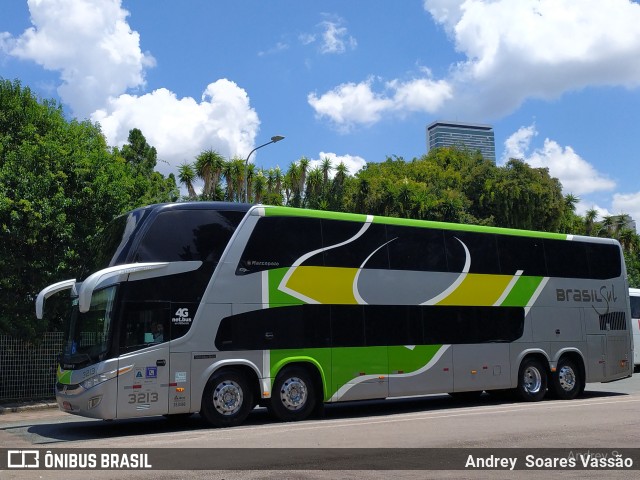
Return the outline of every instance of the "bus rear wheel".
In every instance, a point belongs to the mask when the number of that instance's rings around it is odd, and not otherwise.
[[[547,375],[546,370],[541,362],[534,358],[524,359],[520,367],[518,375],[518,383],[517,392],[519,397],[525,401],[539,401],[543,399],[546,393],[547,387]]]
[[[561,359],[558,363],[556,371],[552,376],[552,384],[555,395],[560,399],[566,400],[575,398],[583,391],[584,383],[581,372],[576,363],[570,359]]]
[[[278,419],[282,421],[299,421],[308,418],[315,408],[316,402],[316,394],[313,381],[307,370],[301,367],[290,367],[284,369],[278,374],[274,383],[271,399],[268,408],[269,412]]]
[[[217,427],[230,427],[242,424],[250,412],[253,406],[253,395],[249,383],[244,375],[234,370],[227,370],[215,374],[210,378],[205,387],[202,401],[201,414],[210,425]]]

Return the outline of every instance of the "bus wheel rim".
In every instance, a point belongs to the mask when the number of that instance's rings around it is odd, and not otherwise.
[[[282,404],[287,410],[294,411],[303,408],[306,403],[308,395],[308,390],[304,381],[297,377],[291,377],[284,381],[281,389],[280,390],[280,397]]]
[[[576,383],[576,379],[575,374],[572,368],[568,366],[564,366],[559,369],[558,375],[559,383],[562,389],[568,392],[572,391],[575,387]]]
[[[213,404],[216,410],[221,414],[226,416],[233,415],[241,409],[243,402],[243,394],[242,389],[237,382],[226,380],[217,385],[213,393]]]
[[[537,368],[529,367],[524,371],[524,387],[527,392],[534,394],[539,392],[542,386],[542,379],[540,371]]]

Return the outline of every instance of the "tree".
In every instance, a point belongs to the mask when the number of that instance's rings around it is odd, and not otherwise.
[[[597,217],[599,215],[597,210],[591,207],[585,214],[584,220],[585,230],[585,235],[590,236],[594,234],[594,229]]]
[[[157,153],[156,149],[148,144],[145,137],[139,129],[135,128],[129,131],[128,139],[128,143],[123,146],[120,153],[132,167],[134,171],[148,176],[153,172],[157,162]]]
[[[255,197],[255,203],[258,204],[263,202],[263,197],[266,191],[267,180],[262,169],[254,176],[253,188],[253,192]]]
[[[562,188],[559,180],[550,176],[547,168],[532,168],[523,161],[511,158],[504,167],[498,168],[496,176],[488,182],[484,199],[485,213],[493,216],[497,226],[544,231],[559,232],[566,223],[566,212],[570,204],[562,195]]]
[[[202,151],[196,158],[195,163],[195,170],[199,178],[201,178],[204,182],[202,194],[202,198],[206,200],[211,200],[215,199],[218,184],[225,162],[224,158],[216,151],[210,149]]]
[[[188,194],[189,199],[194,200],[196,199],[196,192],[193,183],[196,178],[196,174],[192,165],[185,162],[179,166],[178,178],[180,183],[184,184],[187,188]]]
[[[136,148],[143,144],[141,134],[133,133],[129,137],[134,143],[122,148],[127,158],[117,149],[109,149],[98,125],[65,119],[61,106],[52,101],[40,101],[18,81],[0,80],[0,331],[11,335],[31,338],[48,328],[46,322],[36,322],[33,303],[38,292],[47,285],[68,278],[82,278],[85,263],[93,257],[90,245],[98,232],[115,216],[140,205],[151,198],[169,202],[176,195],[175,180],[147,170],[155,158],[152,149]],[[53,327],[59,325],[59,317],[49,316]]]

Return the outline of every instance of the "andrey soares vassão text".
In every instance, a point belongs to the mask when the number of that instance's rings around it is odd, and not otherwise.
[[[609,453],[576,452],[575,454],[571,453],[567,456],[561,457],[538,456],[530,454],[524,457],[523,467],[527,469],[539,469],[544,468],[565,469],[573,469],[577,468],[586,469],[629,469],[634,466],[634,462],[632,458],[626,457],[615,451]],[[513,470],[518,467],[518,457],[503,457],[492,455],[484,457],[478,457],[470,454],[467,458],[464,468],[493,469],[506,469]]]

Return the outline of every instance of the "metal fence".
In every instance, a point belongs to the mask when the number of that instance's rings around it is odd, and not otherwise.
[[[56,373],[56,357],[62,350],[65,335],[61,332],[44,333],[41,342],[27,342],[4,335],[0,335],[0,401],[23,401],[53,398]]]

